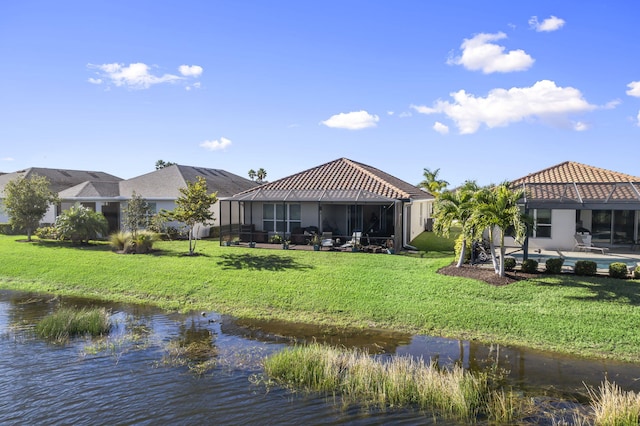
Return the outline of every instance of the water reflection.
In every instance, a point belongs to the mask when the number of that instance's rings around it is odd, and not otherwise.
[[[482,345],[472,341],[461,341],[376,330],[347,330],[330,327],[267,321],[238,320],[213,313],[185,315],[165,313],[150,306],[126,305],[83,299],[0,291],[0,377],[4,378],[0,391],[0,424],[122,424],[192,423],[199,424],[427,424],[434,421],[431,415],[407,410],[382,412],[342,406],[317,395],[292,395],[287,390],[276,388],[267,389],[258,379],[263,357],[292,343],[316,341],[346,347],[357,347],[375,353],[437,359],[441,365],[460,364],[472,370],[498,367],[509,371],[509,379],[515,387],[537,395],[559,395],[577,399],[585,393],[584,383],[597,386],[606,375],[625,389],[639,391],[640,365],[587,360],[524,349]],[[88,349],[97,342],[78,338],[65,346],[55,346],[35,338],[31,330],[37,321],[62,305],[104,307],[111,310],[116,327],[106,343],[93,352]],[[184,357],[186,363],[173,365],[162,362],[172,344],[182,349],[192,346],[198,349]],[[193,374],[194,367],[214,361],[204,373]]]

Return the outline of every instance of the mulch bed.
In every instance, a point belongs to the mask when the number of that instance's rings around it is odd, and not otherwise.
[[[464,264],[460,268],[456,267],[456,263],[451,263],[453,264],[440,269],[438,273],[451,276],[457,276],[479,280],[495,286],[503,286],[522,280],[534,278],[538,276],[538,274],[531,274],[513,271],[509,271],[505,272],[505,276],[501,277],[495,273],[492,267]]]

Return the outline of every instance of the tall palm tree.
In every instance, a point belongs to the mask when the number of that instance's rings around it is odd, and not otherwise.
[[[472,229],[469,225],[474,210],[475,198],[475,193],[479,190],[475,181],[468,181],[461,187],[454,191],[448,191],[442,192],[436,200],[434,207],[434,232],[438,235],[448,237],[452,225],[456,223],[462,227],[462,246],[459,258],[456,266],[461,267],[465,258],[467,240],[472,233]]]
[[[424,188],[432,194],[439,195],[449,184],[446,180],[438,179],[438,175],[440,171],[439,167],[433,171],[427,168],[424,168],[423,171],[424,180],[419,183],[418,187]]]
[[[261,183],[263,182],[267,175],[267,173],[265,169],[260,167],[256,173],[257,177],[257,181]]]
[[[525,193],[523,189],[512,190],[507,181],[499,185],[483,189],[478,192],[476,199],[477,204],[471,221],[476,228],[480,230],[488,229],[494,268],[495,272],[501,276],[505,276],[504,263],[506,252],[504,241],[507,230],[513,230],[516,241],[522,241],[526,234],[526,227],[527,219],[518,205],[518,201],[524,198]],[[498,263],[496,260],[494,242],[494,232],[495,228],[499,231],[500,254]]]
[[[248,174],[249,178],[253,181],[256,178],[257,174],[255,170],[254,169],[250,169],[248,172]]]

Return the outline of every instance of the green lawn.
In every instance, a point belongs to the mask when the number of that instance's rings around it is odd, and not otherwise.
[[[41,242],[18,242],[16,236],[0,236],[0,288],[89,296],[120,301],[145,301],[173,310],[211,310],[243,317],[268,317],[296,321],[365,327],[379,327],[497,343],[522,345],[590,356],[640,361],[640,286],[638,282],[598,278],[547,276],[502,287],[494,287],[473,280],[439,275],[436,271],[453,260],[453,256],[429,252],[424,257],[398,256],[376,254],[255,249],[236,247],[220,247],[217,241],[199,241],[195,257],[183,256],[188,250],[188,242],[159,242],[156,247],[161,251],[154,255],[121,255],[111,252],[106,244],[76,247],[63,243]]]

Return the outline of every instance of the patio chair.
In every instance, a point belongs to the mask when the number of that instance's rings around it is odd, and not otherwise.
[[[333,248],[334,242],[332,236],[332,232],[324,232],[322,233],[321,242],[321,247],[324,247]]]
[[[352,239],[348,241],[340,247],[345,248],[360,245],[361,235],[362,237],[362,232],[360,231],[354,231],[352,235]]]
[[[600,251],[603,255],[607,253],[609,249],[605,247],[597,247],[590,244],[585,243],[581,235],[575,233],[574,237],[575,243],[574,247],[574,251]]]

